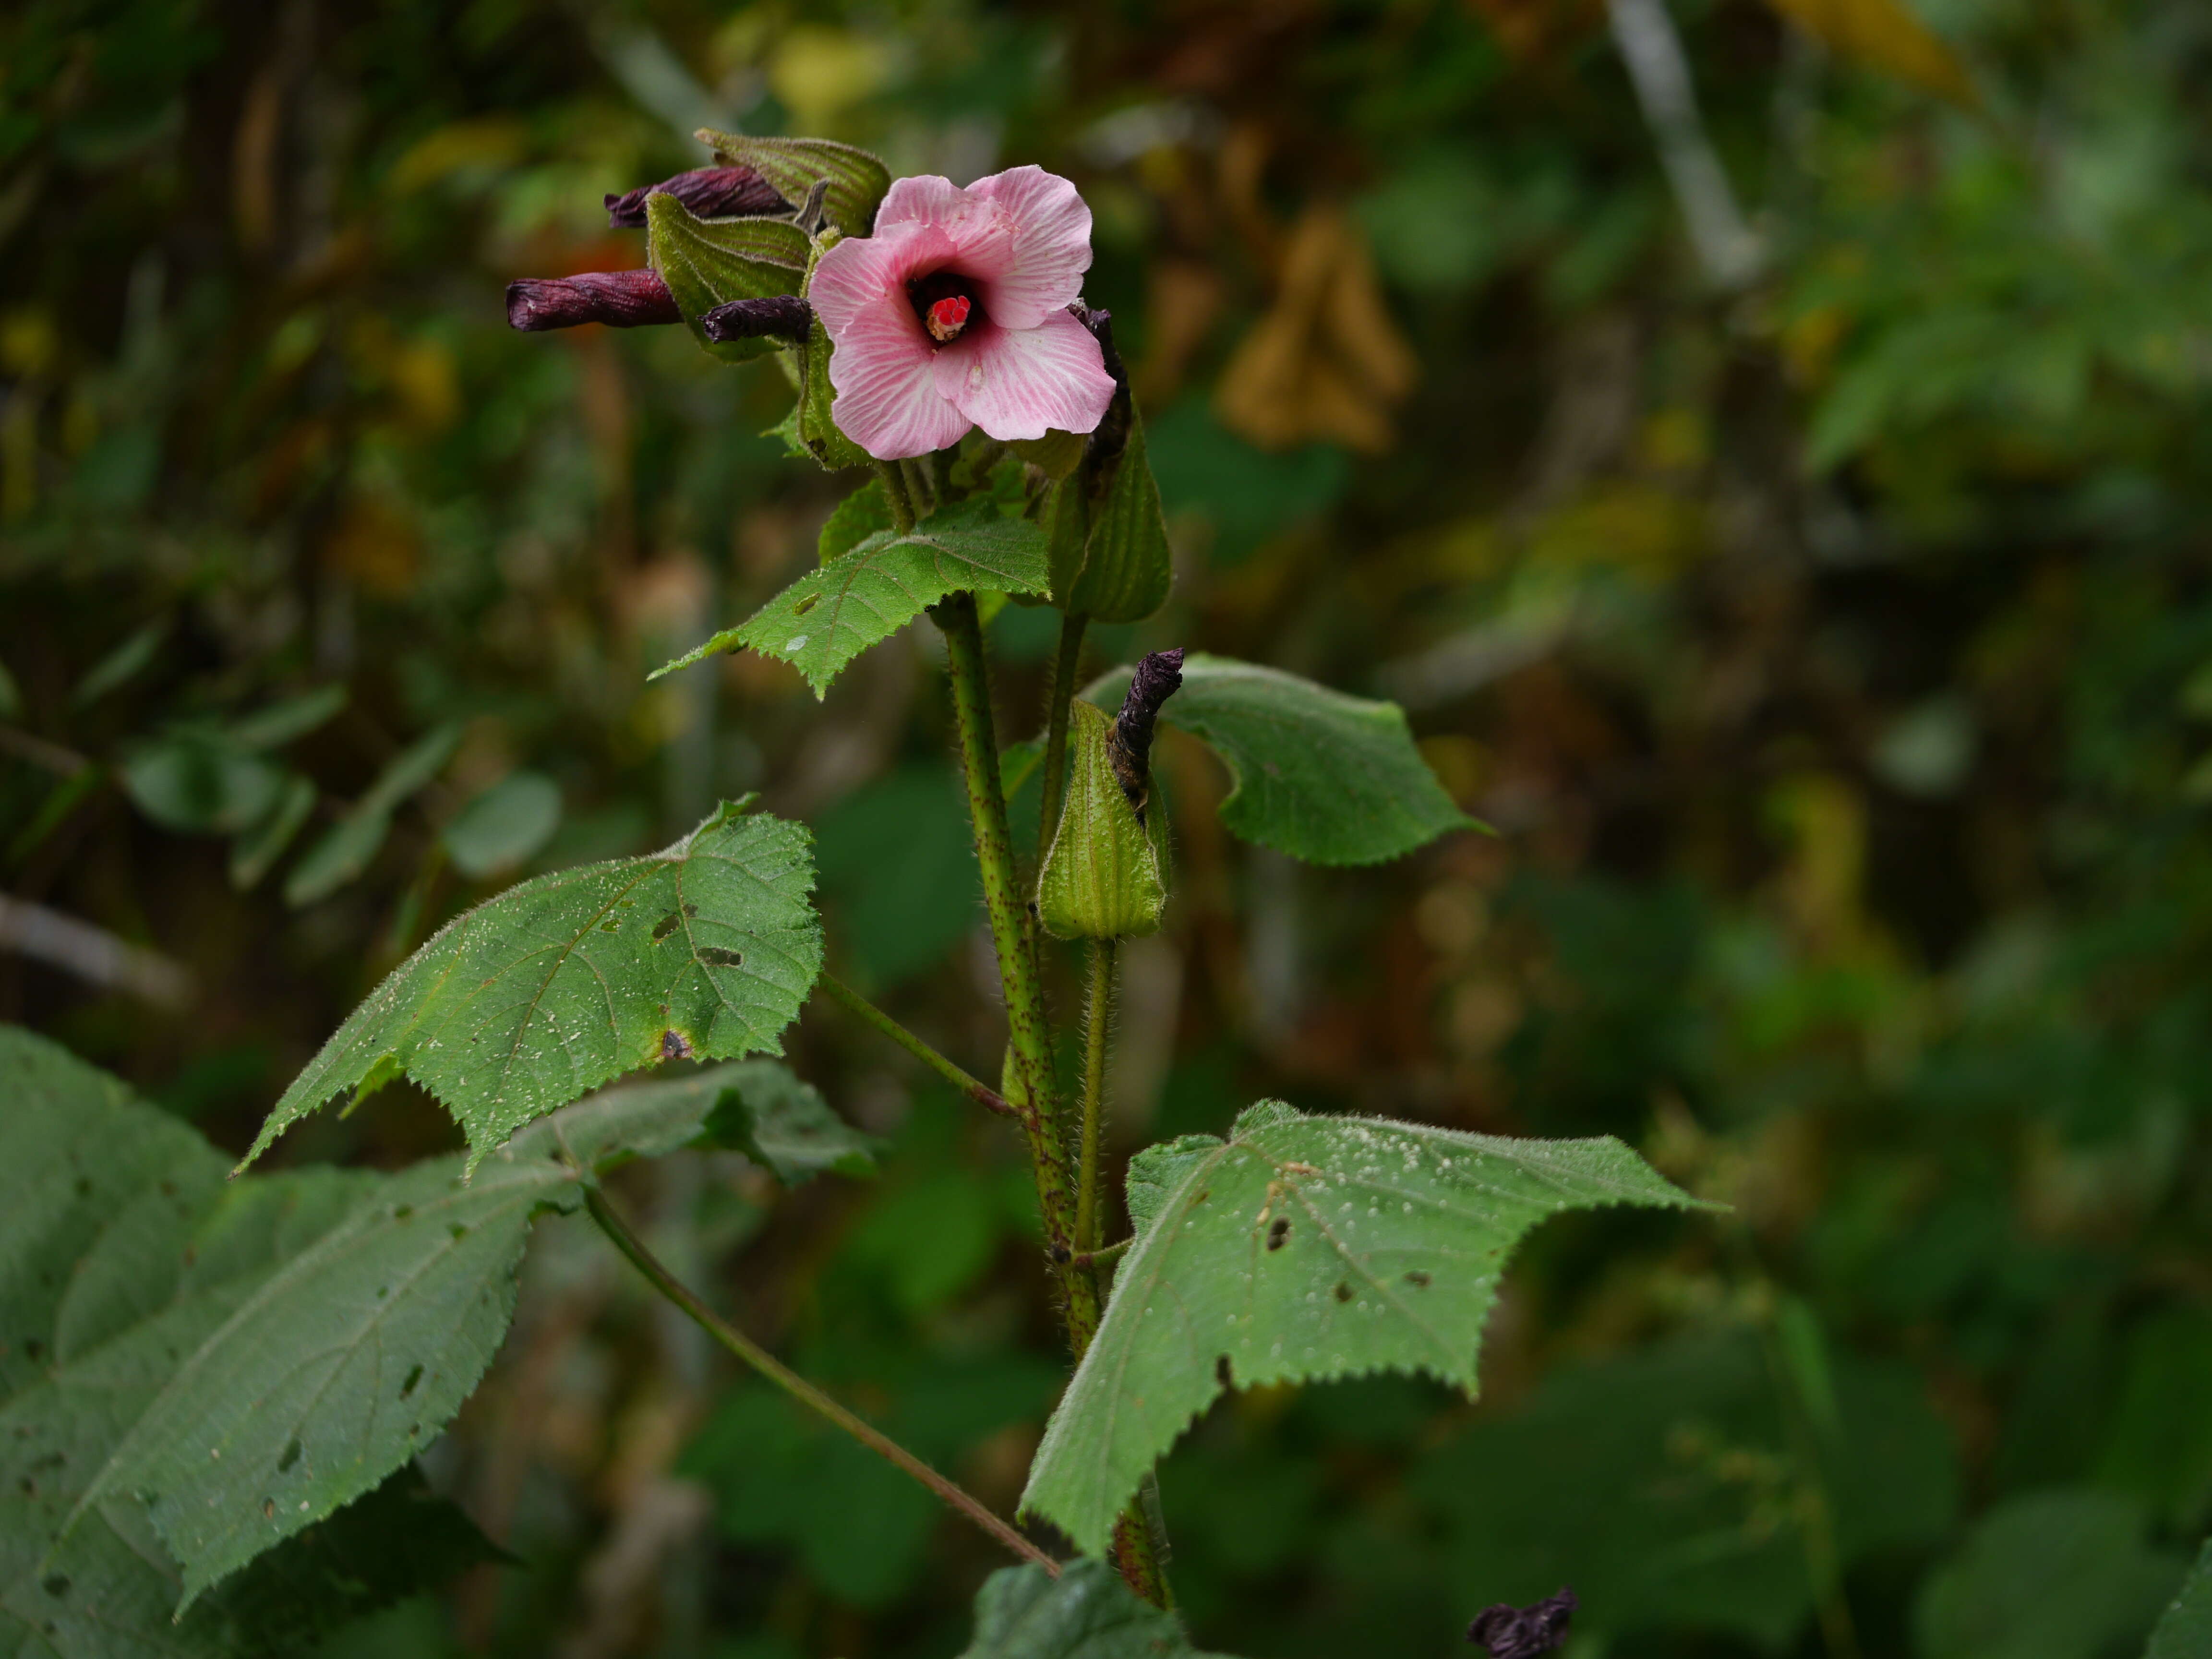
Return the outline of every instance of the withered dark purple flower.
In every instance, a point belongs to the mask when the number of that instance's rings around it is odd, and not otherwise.
[[[675,301],[661,277],[649,268],[626,271],[588,273],[560,279],[522,279],[510,283],[507,292],[509,326],[520,331],[535,331],[599,323],[615,328],[679,323],[682,317]]]
[[[1104,369],[1115,383],[1115,392],[1097,428],[1091,434],[1085,447],[1085,463],[1095,477],[1103,479],[1105,468],[1124,451],[1131,428],[1133,404],[1129,380],[1114,342],[1110,310],[1090,307],[1078,302],[1068,308],[1100,344]]]
[[[811,328],[813,313],[806,300],[796,295],[781,295],[732,301],[713,308],[700,317],[700,325],[710,341],[723,343],[763,337],[775,337],[796,342],[805,340]]]
[[[1108,757],[1123,792],[1142,823],[1149,791],[1149,753],[1160,708],[1182,684],[1184,649],[1179,647],[1147,654],[1139,663],[1107,744]]]
[[[1479,1613],[1468,1628],[1468,1641],[1483,1646],[1494,1659],[1534,1659],[1560,1648],[1578,1601],[1571,1589],[1564,1587],[1559,1593],[1522,1609],[1505,1603],[1494,1604]]]
[[[735,166],[693,169],[654,184],[604,198],[612,227],[618,228],[641,228],[647,225],[646,198],[655,192],[672,195],[695,216],[704,219],[787,214],[793,207],[753,168]]]

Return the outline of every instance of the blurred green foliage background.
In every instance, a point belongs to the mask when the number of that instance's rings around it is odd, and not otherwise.
[[[0,1015],[56,1036],[234,1148],[351,1004],[445,917],[525,872],[657,846],[743,790],[817,824],[835,964],[977,1070],[994,1066],[999,1024],[928,639],[878,649],[817,706],[790,670],[740,656],[649,686],[645,674],[788,580],[843,483],[779,459],[780,375],[713,364],[678,331],[509,334],[504,283],[641,263],[640,237],[606,230],[599,198],[700,162],[695,125],[840,136],[958,179],[1031,160],[1077,179],[1097,216],[1091,301],[1113,309],[1178,542],[1176,598],[1145,625],[1095,632],[1094,665],[1186,642],[1404,701],[1446,786],[1497,828],[1370,871],[1315,872],[1223,839],[1214,763],[1170,738],[1179,889],[1164,934],[1129,948],[1115,1131],[1122,1147],[1226,1122],[1259,1096],[1515,1133],[1620,1133],[1732,1216],[1563,1220],[1523,1253],[1492,1331],[1479,1407],[1410,1378],[1235,1397],[1197,1426],[1163,1472],[1177,1588],[1200,1644],[1258,1658],[1452,1653],[1481,1605],[1577,1588],[1576,1656],[2101,1659],[2133,1654],[2212,1519],[2212,12],[2191,0],[1922,0],[1921,16],[1851,0],[1103,0],[1088,6],[684,0],[15,0],[0,27]],[[514,1556],[340,1639],[333,1653],[886,1658],[955,1653],[990,1547],[895,1474],[722,1368],[578,1223],[547,1223],[501,1361],[426,1468]],[[793,1033],[796,1062],[889,1148],[880,1178],[779,1193],[731,1154],[633,1172],[659,1247],[748,1325],[1005,1508],[1061,1375],[1018,1148],[832,1011]],[[293,1135],[283,1156],[398,1164],[454,1140],[435,1105],[400,1088]],[[1011,607],[995,620],[1003,736],[1035,731],[1054,618]]]

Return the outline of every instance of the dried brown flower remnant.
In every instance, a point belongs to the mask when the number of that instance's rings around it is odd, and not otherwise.
[[[1522,1609],[1505,1603],[1494,1604],[1478,1614],[1468,1628],[1468,1640],[1485,1648],[1493,1659],[1533,1659],[1558,1649],[1564,1643],[1570,1620],[1579,1602],[1571,1589],[1564,1587],[1559,1593]]]
[[[509,326],[521,331],[535,331],[599,323],[615,328],[675,324],[682,320],[676,301],[660,276],[649,268],[626,271],[587,273],[560,279],[523,279],[509,283],[507,296]]]
[[[794,295],[735,301],[714,307],[700,317],[700,325],[708,338],[719,343],[761,337],[777,337],[796,342],[805,339],[812,322],[812,309],[805,300]]]
[[[1115,721],[1108,744],[1108,757],[1122,790],[1142,824],[1149,791],[1149,753],[1159,709],[1182,683],[1182,647],[1146,654],[1138,664],[1123,704]]]
[[[673,195],[696,218],[710,219],[790,213],[791,204],[753,168],[739,166],[693,169],[653,185],[604,198],[611,226],[617,228],[643,228],[647,224],[646,198],[655,192]]]

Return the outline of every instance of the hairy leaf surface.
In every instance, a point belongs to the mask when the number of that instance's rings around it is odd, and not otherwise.
[[[318,1169],[226,1182],[224,1157],[180,1121],[131,1099],[120,1085],[27,1032],[0,1027],[0,1650],[80,1655],[296,1651],[307,1628],[404,1592],[440,1561],[386,1537],[398,1526],[445,1544],[446,1568],[483,1557],[471,1528],[398,1474],[451,1416],[505,1334],[516,1263],[534,1214],[580,1203],[580,1170],[688,1145],[728,1084],[722,1069],[604,1091],[515,1139],[471,1184],[450,1157],[392,1176]],[[271,1551],[180,1623],[171,1610]]]
[[[1185,659],[1182,687],[1163,708],[1160,719],[1206,742],[1229,767],[1234,786],[1219,810],[1223,823],[1237,836],[1298,858],[1323,865],[1363,865],[1398,858],[1450,830],[1479,826],[1453,803],[1415,747],[1403,714],[1395,704],[1351,696],[1279,670],[1194,653]],[[1103,707],[1116,707],[1126,691],[1131,672],[1125,667],[1101,678],[1084,695]]]
[[[1094,1558],[1069,1561],[1056,1581],[1033,1564],[994,1571],[975,1598],[975,1636],[960,1659],[1207,1659],[1191,1646],[1176,1616],[1138,1599],[1109,1565]]]
[[[732,301],[796,294],[799,289],[810,249],[807,236],[789,221],[765,218],[705,221],[693,215],[672,193],[662,192],[647,197],[648,264],[661,276],[695,339],[717,359],[734,363],[765,355],[779,346],[774,338],[719,342],[708,339],[699,321],[706,313]]]
[[[655,678],[740,645],[796,665],[819,697],[847,664],[921,615],[925,609],[958,590],[980,590],[1039,594],[1048,586],[1045,535],[1028,521],[1004,517],[988,500],[972,500],[920,524],[913,532],[882,531],[868,536],[845,555],[802,577],[738,628],[724,631],[658,671]]]
[[[1086,1552],[1103,1553],[1116,1515],[1144,1474],[1225,1387],[1328,1379],[1383,1370],[1423,1371],[1474,1393],[1480,1335],[1509,1253],[1528,1230],[1562,1209],[1626,1203],[1686,1207],[1693,1203],[1615,1139],[1553,1141],[1509,1139],[1381,1120],[1309,1117],[1273,1101],[1247,1109],[1226,1139],[1201,1153],[1188,1137],[1146,1172],[1154,1186],[1171,1170],[1178,1177],[1164,1196],[1141,1200],[1152,1218],[1123,1261],[1103,1324],[1047,1430],[1021,1505],[1059,1524]]]
[[[319,1170],[226,1183],[223,1156],[177,1120],[133,1100],[121,1084],[19,1028],[0,1030],[0,1651],[87,1659],[120,1655],[207,1656],[298,1652],[322,1633],[485,1556],[489,1548],[465,1518],[405,1473],[406,1449],[373,1500],[276,1551],[181,1620],[173,1617],[184,1582],[133,1495],[94,1492],[97,1474],[173,1380],[185,1358],[212,1338],[288,1256],[313,1247],[373,1192],[380,1177]],[[394,1546],[394,1523],[434,1551]]]
[[[823,205],[828,218],[846,235],[866,236],[872,226],[875,213],[891,181],[885,164],[872,153],[834,141],[813,138],[763,137],[701,129],[697,135],[723,161],[752,167],[795,208],[804,204],[816,181],[830,181]]]
[[[441,1100],[468,1133],[471,1169],[518,1128],[624,1072],[675,1058],[728,1058],[780,1050],[780,1034],[796,1015],[821,967],[821,930],[809,901],[815,875],[805,829],[745,808],[743,802],[726,805],[684,840],[647,857],[591,865],[525,881],[454,921],[394,971],[347,1021],[278,1102],[244,1162],[250,1164],[290,1124],[337,1094],[404,1073]]]

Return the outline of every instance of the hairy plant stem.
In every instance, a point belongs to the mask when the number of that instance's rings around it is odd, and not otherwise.
[[[912,530],[916,521],[915,506],[899,463],[878,461],[872,464],[884,489],[896,528],[902,533]]]
[[[1060,1280],[1072,1346],[1079,1359],[1097,1328],[1099,1305],[1090,1275],[1071,1271],[1076,1199],[1056,1098],[1050,1030],[1040,981],[1022,932],[1025,902],[1016,877],[1000,775],[981,634],[973,593],[955,592],[931,611],[945,638],[961,752],[976,853],[1006,1009],[1014,1077],[1030,1115],[1030,1141],[1047,1244]]]
[[[1050,1032],[1036,953],[1027,928],[1028,906],[1016,874],[1000,772],[983,641],[974,594],[962,591],[933,607],[931,613],[945,636],[975,842],[1007,1013],[1015,1083],[1031,1113],[1029,1135],[1048,1252],[1062,1293],[1061,1310],[1072,1351],[1079,1363],[1097,1333],[1101,1313],[1097,1282],[1089,1263],[1078,1264],[1073,1240],[1077,1200],[1056,1095]],[[1137,1593],[1158,1606],[1171,1605],[1161,1564],[1164,1553],[1141,1506],[1133,1505],[1116,1522],[1111,1555],[1116,1569]]]
[[[1042,763],[1040,828],[1036,861],[1039,872],[1054,837],[1062,804],[1070,710],[1088,616],[1069,613],[1063,617],[1048,706],[1045,747]]]
[[[1042,1566],[1050,1576],[1059,1577],[1059,1564],[981,1501],[788,1368],[707,1306],[656,1258],[595,1184],[586,1185],[586,1202],[592,1218],[616,1246],[660,1294],[691,1318],[720,1345],[793,1398],[918,1480],[1023,1560]]]
[[[816,988],[921,1061],[969,1098],[994,1112],[1028,1126],[1034,1115],[1031,1109],[1015,1105],[963,1070],[903,1025],[825,970],[817,978]]]
[[[1079,1253],[1091,1253],[1097,1249],[1101,1180],[1100,1139],[1116,969],[1117,941],[1105,938],[1091,941],[1085,1012],[1085,1059],[1078,1168],[1078,1203],[1074,1246]]]

